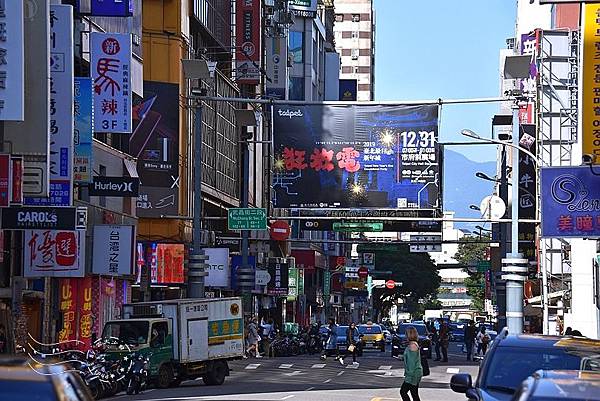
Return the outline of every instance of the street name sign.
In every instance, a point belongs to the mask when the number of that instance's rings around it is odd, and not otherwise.
[[[228,230],[267,230],[267,214],[265,208],[228,208]]]
[[[383,232],[383,222],[333,222],[333,230],[337,232]]]

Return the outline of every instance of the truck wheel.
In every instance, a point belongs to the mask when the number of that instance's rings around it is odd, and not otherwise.
[[[170,384],[173,380],[173,371],[171,366],[166,364],[163,364],[160,368],[158,373],[157,382],[157,387],[162,388],[160,389],[168,388]]]
[[[226,363],[222,361],[217,361],[212,365],[212,369],[206,373],[203,377],[203,382],[207,385],[213,386],[214,385],[221,385],[224,383],[228,368]]]

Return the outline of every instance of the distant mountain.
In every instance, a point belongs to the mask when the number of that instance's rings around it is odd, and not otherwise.
[[[444,153],[443,188],[443,209],[446,211],[455,211],[455,217],[481,217],[478,211],[470,209],[469,205],[473,204],[478,206],[483,198],[494,193],[494,183],[476,177],[475,173],[480,171],[491,177],[496,176],[496,161],[486,162],[477,162],[469,159],[461,154],[446,148]],[[456,223],[457,228],[464,228],[473,230],[476,223]]]

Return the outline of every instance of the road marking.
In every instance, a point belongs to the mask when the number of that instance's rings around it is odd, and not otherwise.
[[[246,366],[245,369],[256,369],[262,364],[250,364]]]
[[[310,391],[316,388],[314,387],[310,387],[305,390],[306,391]]]
[[[324,383],[329,383],[333,380],[332,379],[328,379],[323,382]]]
[[[295,397],[295,395],[290,395],[286,396],[282,398],[281,399],[281,400],[285,400]]]
[[[384,366],[379,366],[378,370],[391,370],[392,366],[386,365],[382,365]]]
[[[359,363],[355,364],[348,364],[346,367],[346,369],[358,369],[360,365]]]
[[[338,376],[342,376],[344,373],[344,371],[340,371],[337,375]]]
[[[294,365],[292,364],[281,364],[279,367],[279,369],[289,369]]]
[[[458,368],[447,368],[446,371],[446,373],[451,374],[456,374],[460,372],[460,369]]]
[[[315,364],[310,367],[313,369],[321,369],[325,367],[327,365],[325,364]]]
[[[285,373],[286,376],[295,376],[305,374],[301,372],[303,371],[301,371],[297,370],[289,373]]]

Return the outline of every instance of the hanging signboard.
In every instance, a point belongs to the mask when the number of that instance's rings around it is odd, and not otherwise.
[[[85,274],[85,232],[79,231],[41,230],[25,230],[24,237],[24,276],[29,277],[83,277]]]
[[[261,9],[260,4],[260,0],[245,0],[236,2],[236,82],[239,84],[258,85],[260,81],[260,71],[259,66],[261,62],[260,39],[261,20],[260,15]]]
[[[0,209],[0,229],[13,230],[39,229],[58,230],[85,230],[87,222],[87,209],[78,207],[10,207]]]
[[[86,277],[84,278],[70,278],[60,279],[59,284],[59,309],[62,315],[62,327],[58,334],[58,338],[59,342],[63,342],[76,340],[80,341],[75,348],[85,350],[91,346],[93,322],[92,307],[92,277]]]
[[[125,177],[117,177],[95,176],[92,183],[89,186],[89,195],[92,196],[126,197],[137,197],[139,188],[139,178]]]
[[[541,169],[542,210],[541,217],[542,236],[562,238],[570,237],[579,238],[600,236],[600,185],[598,185],[598,176],[594,174],[589,166],[570,166],[568,167],[545,167]]]
[[[395,106],[379,105],[368,106],[356,105],[281,105],[274,108],[275,169],[273,183],[275,190],[275,207],[284,208],[373,208],[438,209],[440,171],[438,137],[438,105]]]
[[[519,204],[518,215],[520,219],[535,219],[537,216],[537,181],[536,160],[534,160],[528,155],[521,151],[519,153]],[[519,223],[519,252],[530,261],[536,261],[536,246],[535,235],[536,231],[534,223]],[[521,125],[519,147],[528,150],[536,156],[536,125],[528,124]]]
[[[117,17],[128,17],[133,15],[133,0],[91,0],[91,16]]]
[[[23,161],[23,157],[19,156],[11,155],[11,198],[9,202],[11,206],[19,206],[23,204],[23,174],[24,170]]]
[[[101,275],[120,276],[132,274],[134,239],[134,227],[126,225],[95,225],[93,232],[93,241],[94,245],[93,252],[92,272]]]
[[[0,46],[3,50],[0,54],[0,121],[12,120],[15,121],[24,121],[24,88],[25,84],[24,75],[24,9],[23,1],[2,1],[0,4],[0,25],[2,29],[0,32]]]
[[[286,259],[280,258],[269,258],[268,271],[271,278],[267,286],[267,294],[273,296],[287,296],[289,288],[289,265]]]
[[[11,175],[10,168],[10,154],[0,154],[0,207],[5,207],[9,206],[10,194],[11,187],[10,182]]]
[[[80,183],[88,183],[92,181],[92,175],[93,161],[92,156],[93,150],[92,141],[93,133],[92,129],[93,113],[92,100],[93,96],[92,87],[92,82],[90,78],[75,77],[74,82],[74,158],[73,162],[74,174],[74,181]]]
[[[281,100],[287,97],[288,78],[287,69],[287,51],[288,49],[286,37],[273,37],[266,39],[267,53],[267,64],[266,71],[271,80],[266,82],[266,97]]]
[[[582,11],[584,24],[582,31],[583,46],[582,47],[583,58],[582,63],[582,71],[583,79],[581,87],[582,94],[582,109],[581,126],[583,154],[588,154],[594,156],[593,164],[600,164],[600,115],[596,112],[598,104],[600,103],[600,81],[597,77],[597,67],[598,63],[597,54],[597,50],[600,45],[600,36],[597,35],[600,28],[600,3],[595,3],[591,4],[585,4]]]
[[[209,287],[218,287],[225,288],[229,287],[230,283],[229,248],[204,248],[204,253],[208,256],[208,260],[205,262],[208,266],[208,275],[205,280],[205,285]]]
[[[130,134],[132,130],[132,89],[131,85],[132,43],[131,34],[105,33],[91,32],[90,37],[90,50],[91,56],[90,68],[93,82],[94,96],[93,108],[94,112],[94,132],[111,133],[125,133]]]

